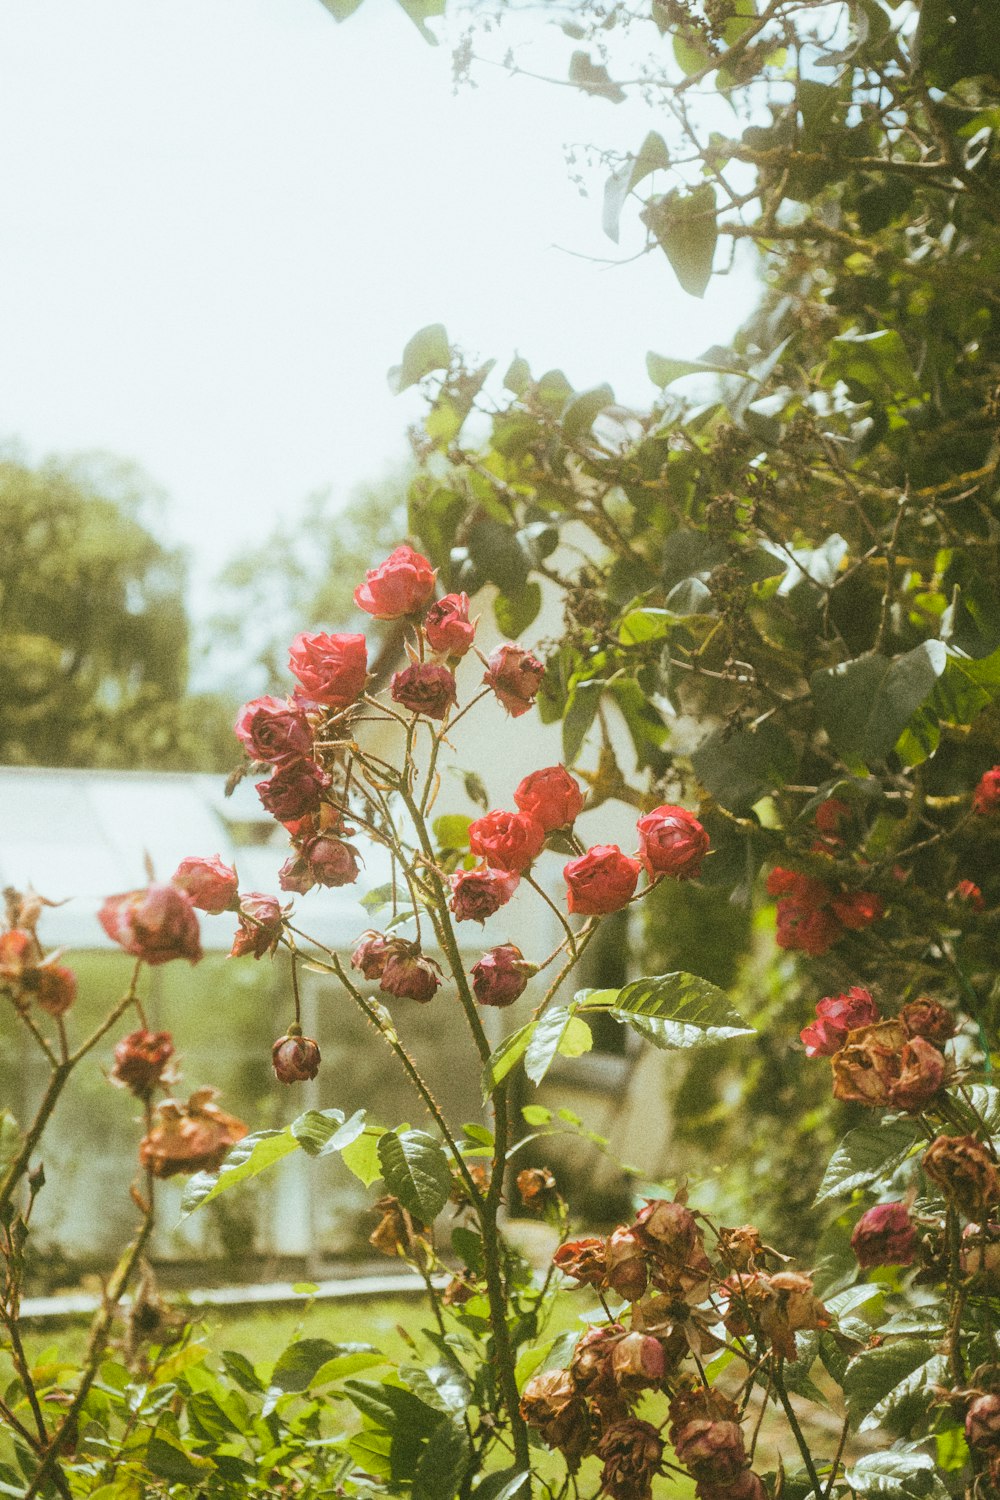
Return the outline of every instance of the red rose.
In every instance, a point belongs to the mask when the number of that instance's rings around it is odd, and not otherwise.
[[[0,934],[0,979],[17,980],[22,977],[26,969],[33,967],[37,962],[39,955],[38,945],[32,933],[23,929],[13,928]]]
[[[814,823],[821,833],[832,839],[839,841],[845,826],[853,818],[853,810],[850,804],[837,798],[828,798],[815,810]]]
[[[471,824],[468,831],[470,848],[473,853],[485,859],[492,868],[523,874],[544,847],[545,830],[527,814],[494,810]]]
[[[269,779],[255,784],[261,802],[265,809],[280,822],[301,818],[318,810],[322,793],[332,784],[329,775],[311,761],[301,760],[277,768]]]
[[[289,654],[289,667],[304,691],[295,695],[334,708],[345,708],[355,702],[364,691],[367,677],[367,645],[363,634],[347,634],[301,633],[293,639]]]
[[[588,1237],[582,1239],[564,1242],[553,1255],[553,1264],[565,1275],[574,1279],[582,1285],[600,1286],[604,1284],[607,1266],[607,1245],[605,1240],[597,1237]]]
[[[602,915],[622,909],[634,894],[641,869],[640,861],[624,855],[616,845],[597,845],[566,865],[563,873],[568,887],[567,898],[569,911],[587,915]]]
[[[860,890],[832,897],[830,904],[834,914],[843,927],[853,931],[861,930],[880,918],[884,913],[884,904],[880,896],[875,893]]]
[[[904,1203],[879,1204],[867,1210],[857,1222],[851,1236],[851,1244],[861,1269],[882,1266],[911,1264],[915,1256],[917,1239],[915,1230]]]
[[[310,726],[301,708],[271,696],[266,696],[247,702],[240,711],[234,727],[235,733],[253,759],[273,764],[308,756],[312,746],[312,735]]]
[[[977,884],[967,879],[962,879],[950,893],[950,899],[967,903],[975,912],[982,912],[985,908],[985,901],[981,890]]]
[[[483,955],[471,969],[474,993],[480,1004],[504,1008],[515,1002],[525,990],[529,978],[536,970],[536,966],[525,961],[520,949],[513,944],[502,944]]]
[[[390,620],[413,614],[430,599],[434,591],[436,572],[427,559],[407,545],[400,545],[382,564],[366,573],[365,581],[354,590],[354,600],[357,606],[377,619]]]
[[[283,928],[283,910],[276,898],[261,893],[251,892],[241,896],[239,912],[239,925],[229,956],[239,957],[249,954],[259,959],[266,954],[275,952],[281,937]]]
[[[190,899],[172,884],[152,884],[147,888],[107,898],[98,913],[98,919],[106,934],[127,953],[153,966],[178,958],[185,958],[194,963],[202,957],[198,920]]]
[[[974,791],[972,801],[972,812],[983,816],[995,813],[1000,807],[1000,764],[983,773]]]
[[[393,674],[390,684],[390,695],[394,701],[410,712],[421,714],[436,720],[442,720],[457,701],[455,675],[446,667],[438,664],[417,662],[402,670]]]
[[[380,977],[390,953],[391,940],[383,934],[370,929],[362,934],[351,956],[350,963],[353,968],[360,971],[366,980],[373,980]]]
[[[351,845],[341,840],[322,835],[304,844],[303,855],[317,884],[327,888],[335,888],[354,883],[360,874],[357,850]]]
[[[77,980],[73,971],[67,967],[56,963],[46,963],[25,976],[25,989],[31,992],[36,1003],[50,1015],[57,1016],[64,1014],[74,1002],[77,994]]]
[[[800,906],[793,902],[780,901],[778,905],[776,939],[779,946],[787,950],[800,950],[813,957],[826,953],[842,934],[843,929],[833,912],[828,908],[812,909]]]
[[[637,824],[640,840],[640,857],[651,879],[665,875],[680,879],[694,878],[699,874],[702,860],[709,847],[710,839],[700,821],[686,809],[671,805],[664,805],[653,810],[638,820]]]
[[[532,707],[545,671],[544,665],[530,652],[512,643],[505,643],[496,647],[489,657],[483,682],[490,687],[511,716],[520,717]]]
[[[238,894],[238,878],[235,870],[222,862],[219,855],[211,858],[189,857],[181,861],[170,882],[184,892],[195,907],[211,914],[219,914],[235,905]]]
[[[464,593],[448,594],[430,606],[425,616],[423,627],[428,644],[433,651],[453,657],[463,656],[472,646],[476,631],[476,622],[470,621],[469,616],[470,601],[468,595]]]
[[[571,825],[583,809],[585,798],[580,786],[561,764],[534,771],[521,781],[514,793],[514,800],[518,809],[539,824],[546,833]]]
[[[440,966],[433,960],[421,954],[416,944],[397,938],[389,943],[390,950],[380,976],[379,985],[382,992],[402,998],[408,998],[423,1003],[430,1002],[441,983],[443,975]]]
[[[288,1034],[276,1040],[272,1049],[272,1062],[275,1075],[278,1081],[288,1084],[311,1080],[317,1076],[321,1060],[320,1050],[316,1041],[303,1035],[293,1027]]]
[[[816,1007],[817,1020],[799,1034],[809,1056],[831,1056],[843,1046],[849,1031],[874,1024],[879,1020],[879,1011],[869,992],[861,987],[853,987],[849,992],[833,997],[826,997],[820,1000]]]
[[[159,1084],[165,1082],[166,1069],[175,1052],[170,1032],[151,1032],[142,1028],[131,1033],[118,1042],[114,1050],[114,1061],[109,1077],[115,1084],[127,1088],[140,1099],[148,1099]]]
[[[495,869],[482,865],[470,870],[459,870],[450,877],[451,893],[449,906],[458,921],[473,920],[482,923],[511,900],[519,883],[519,876],[513,872]]]

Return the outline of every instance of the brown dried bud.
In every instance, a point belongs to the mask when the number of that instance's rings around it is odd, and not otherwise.
[[[718,1251],[720,1258],[727,1266],[739,1271],[752,1271],[763,1258],[765,1249],[759,1231],[753,1225],[745,1225],[733,1228],[720,1228],[718,1236]]]
[[[648,1283],[648,1270],[646,1262],[646,1248],[639,1233],[631,1228],[621,1226],[613,1231],[606,1244],[606,1275],[609,1286],[619,1295],[631,1302],[637,1301],[645,1293]]]
[[[174,1100],[165,1100],[157,1107],[159,1121],[149,1130],[140,1143],[139,1158],[142,1166],[157,1178],[167,1178],[177,1174],[216,1170],[222,1163],[230,1148],[247,1134],[248,1127],[241,1121],[221,1110],[215,1103],[216,1091],[210,1087],[194,1091],[186,1105]]]
[[[612,1372],[616,1383],[625,1390],[635,1390],[658,1386],[664,1378],[666,1366],[664,1348],[659,1339],[637,1331],[629,1332],[615,1344],[611,1355]]]
[[[938,1047],[955,1035],[956,1029],[954,1014],[940,1003],[927,997],[922,997],[903,1005],[898,1018],[910,1038],[920,1037]]]
[[[548,1168],[526,1168],[517,1175],[516,1185],[524,1207],[531,1213],[543,1214],[547,1206],[557,1200],[558,1194],[555,1178]]]
[[[945,1059],[937,1049],[918,1035],[904,1046],[901,1057],[900,1075],[890,1091],[890,1100],[893,1106],[914,1113],[923,1109],[939,1091],[943,1083],[946,1069]]]
[[[636,1217],[634,1228],[653,1259],[653,1278],[655,1285],[670,1294],[686,1297],[695,1294],[698,1301],[707,1290],[711,1266],[705,1252],[702,1235],[692,1212],[683,1204],[666,1200],[648,1200]]]
[[[617,1385],[612,1368],[612,1353],[617,1344],[626,1334],[623,1325],[615,1323],[589,1328],[580,1339],[573,1353],[570,1368],[577,1389],[591,1396],[602,1394],[609,1397],[617,1396]]]
[[[884,1021],[849,1032],[846,1043],[832,1058],[834,1096],[846,1102],[854,1102],[873,1107],[887,1107],[892,1101],[892,1089],[899,1077],[902,1052],[908,1038],[903,1028],[897,1021]]]
[[[707,1417],[695,1417],[672,1429],[672,1440],[678,1460],[697,1479],[721,1485],[733,1484],[748,1465],[742,1429],[735,1420],[720,1420]]]
[[[737,1299],[741,1298],[747,1309],[777,1353],[790,1361],[798,1359],[794,1335],[796,1331],[830,1327],[830,1316],[822,1302],[814,1294],[810,1276],[795,1272],[779,1272],[772,1276],[758,1273],[746,1278],[730,1278],[726,1285],[731,1299],[737,1302],[734,1321],[730,1322],[730,1312],[726,1316],[726,1326],[735,1333],[742,1316]]]
[[[562,1451],[571,1470],[575,1469],[590,1443],[591,1425],[587,1404],[577,1391],[572,1375],[566,1370],[551,1370],[535,1376],[526,1383],[520,1402],[521,1417],[530,1426],[537,1427],[547,1445]]]
[[[369,1238],[369,1243],[383,1255],[413,1258],[425,1233],[425,1226],[412,1216],[393,1195],[387,1195],[375,1201],[374,1210],[381,1213],[382,1217]]]
[[[996,1283],[1000,1277],[1000,1224],[994,1222],[985,1224],[969,1223],[965,1228],[962,1235],[960,1258],[960,1267],[963,1275],[982,1277],[985,1282]]]
[[[601,1286],[605,1283],[607,1268],[607,1243],[604,1239],[590,1237],[566,1242],[557,1249],[553,1257],[553,1263],[559,1271],[577,1281],[582,1285]]]
[[[985,1210],[1000,1200],[1000,1177],[995,1164],[985,1146],[972,1135],[960,1136],[940,1135],[933,1141],[924,1155],[922,1165],[927,1175],[967,1217],[977,1220],[985,1216]]]
[[[374,980],[380,978],[391,951],[390,944],[392,940],[382,933],[369,929],[362,933],[351,956],[350,963],[353,968],[360,971],[366,980]]]
[[[158,1085],[174,1081],[166,1072],[175,1052],[170,1032],[153,1033],[143,1028],[129,1034],[115,1046],[114,1061],[110,1074],[111,1082],[128,1089],[140,1099],[148,1098]]]
[[[604,1490],[615,1500],[651,1500],[652,1478],[659,1470],[663,1452],[663,1442],[655,1428],[647,1422],[628,1416],[608,1427],[600,1439],[597,1452],[603,1462],[602,1483]]]

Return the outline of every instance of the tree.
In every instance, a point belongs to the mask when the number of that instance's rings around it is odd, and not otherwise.
[[[208,696],[186,699],[189,629],[184,600],[185,573],[181,555],[162,546],[142,518],[149,482],[129,468],[49,462],[34,470],[16,457],[0,461],[0,521],[6,541],[0,565],[0,643],[7,679],[0,709],[0,758],[12,764],[198,767],[225,764],[220,733],[231,717],[229,707]]]

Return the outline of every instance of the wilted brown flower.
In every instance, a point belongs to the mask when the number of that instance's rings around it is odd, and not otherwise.
[[[193,1093],[186,1104],[166,1099],[157,1108],[158,1122],[152,1126],[140,1143],[139,1156],[142,1166],[158,1179],[205,1170],[214,1171],[221,1165],[230,1148],[247,1134],[248,1127],[241,1121],[221,1110],[214,1102],[218,1092],[212,1088],[201,1088]]]
[[[613,1500],[649,1500],[653,1477],[658,1471],[662,1460],[663,1442],[655,1428],[647,1422],[627,1416],[607,1428],[599,1442],[597,1452],[603,1462],[602,1485]]]
[[[531,1213],[543,1214],[547,1206],[559,1197],[554,1176],[548,1168],[526,1168],[517,1174],[516,1185],[524,1207]]]
[[[897,1021],[883,1021],[848,1032],[846,1043],[832,1058],[834,1096],[846,1102],[854,1102],[873,1107],[888,1107],[892,1099],[892,1089],[899,1077],[902,1051],[907,1039],[906,1032]]]
[[[600,1286],[604,1284],[607,1270],[607,1242],[602,1238],[589,1237],[563,1243],[554,1253],[553,1262],[559,1271],[585,1285]]]
[[[404,1256],[412,1259],[426,1233],[425,1226],[411,1215],[393,1195],[385,1195],[374,1203],[374,1210],[381,1213],[380,1221],[369,1237],[369,1243],[383,1255],[392,1256]]]
[[[647,1250],[644,1242],[637,1230],[624,1226],[618,1226],[608,1238],[606,1246],[606,1275],[609,1286],[619,1295],[631,1302],[637,1301],[645,1293],[648,1283]]]
[[[548,1370],[527,1381],[520,1403],[521,1416],[529,1426],[538,1427],[547,1446],[561,1450],[571,1470],[575,1469],[590,1443],[591,1435],[591,1420],[587,1404],[578,1392],[573,1378],[568,1370]]]
[[[666,1200],[648,1200],[636,1217],[634,1228],[653,1261],[652,1274],[654,1284],[665,1292],[698,1301],[707,1291],[711,1265],[705,1252],[702,1234],[693,1213],[683,1204]]]
[[[752,1271],[763,1258],[765,1249],[758,1229],[750,1224],[733,1228],[720,1227],[718,1237],[718,1253],[723,1262],[735,1270]]]
[[[972,1135],[960,1136],[940,1135],[933,1141],[924,1155],[922,1165],[927,1175],[967,1217],[978,1220],[985,1215],[985,1210],[1000,1200],[1000,1178],[997,1167],[985,1146]]]
[[[920,1037],[938,1047],[956,1034],[955,1018],[952,1012],[940,1003],[927,997],[922,997],[903,1005],[898,1018],[910,1038]]]
[[[664,1347],[658,1338],[633,1330],[614,1344],[611,1357],[612,1372],[617,1385],[624,1390],[631,1391],[659,1385],[665,1376],[666,1363]]]

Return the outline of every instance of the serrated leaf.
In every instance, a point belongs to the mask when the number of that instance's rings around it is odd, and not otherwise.
[[[482,1078],[483,1093],[488,1098],[525,1053],[531,1040],[536,1025],[536,1021],[530,1021],[507,1037],[493,1052],[484,1067]]]
[[[342,1111],[331,1109],[319,1111],[308,1111],[293,1122],[290,1128],[297,1141],[310,1156],[323,1157],[340,1152],[363,1133],[365,1121],[365,1110],[358,1110],[345,1122]]]
[[[399,1372],[399,1377],[409,1389],[428,1405],[435,1406],[443,1413],[451,1416],[460,1415],[467,1407],[471,1398],[471,1388],[464,1371],[452,1364],[403,1367]]]
[[[412,1500],[453,1500],[473,1459],[473,1454],[468,1435],[463,1425],[444,1417],[432,1431],[414,1472],[411,1491]]]
[[[947,1493],[940,1481],[935,1478],[933,1460],[929,1454],[913,1451],[885,1450],[863,1456],[845,1474],[845,1480],[850,1489],[861,1495],[875,1495],[887,1500],[921,1500],[928,1496]]]
[[[754,1031],[732,1006],[724,992],[709,981],[684,971],[640,979],[624,987],[609,1004],[596,998],[609,992],[598,992],[588,997],[581,1009],[607,1009],[613,1015],[628,1022],[657,1046],[668,1049],[684,1048],[750,1034]]]
[[[192,1177],[185,1188],[181,1203],[181,1216],[185,1217],[239,1183],[256,1176],[299,1148],[299,1143],[293,1135],[291,1129],[287,1128],[280,1130],[267,1130],[247,1136],[232,1147],[218,1172],[199,1172]]]
[[[378,1153],[383,1178],[390,1193],[397,1197],[402,1205],[426,1224],[430,1224],[448,1201],[452,1184],[448,1160],[442,1148],[435,1139],[422,1130],[388,1131],[378,1139]]]
[[[857,1189],[870,1187],[877,1182],[887,1182],[906,1159],[916,1144],[924,1138],[913,1120],[898,1119],[875,1125],[864,1125],[848,1133],[838,1146],[828,1165],[815,1200],[816,1205],[837,1197],[846,1196]]]
[[[560,1043],[572,1019],[571,1008],[563,1006],[554,1006],[541,1015],[535,1023],[524,1054],[525,1073],[536,1085],[541,1083],[559,1048]]]
[[[342,1149],[341,1156],[343,1163],[365,1187],[370,1187],[373,1183],[381,1178],[382,1170],[378,1154],[378,1140],[383,1132],[380,1128],[368,1126],[352,1143]]]
[[[845,1370],[843,1384],[849,1412],[855,1425],[867,1418],[915,1371],[923,1367],[934,1354],[934,1346],[926,1340],[915,1338],[903,1338],[889,1341],[873,1349],[865,1349],[851,1360]],[[867,1426],[877,1426],[878,1422],[867,1421]]]

